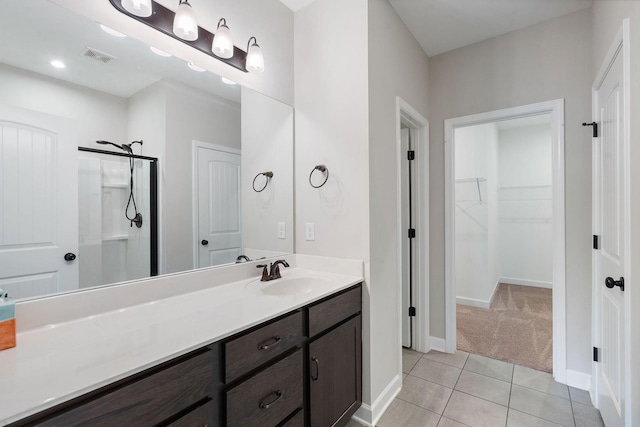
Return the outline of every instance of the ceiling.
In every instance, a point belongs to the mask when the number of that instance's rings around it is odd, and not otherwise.
[[[188,68],[186,62],[175,57],[161,57],[151,52],[148,45],[128,37],[118,38],[104,32],[98,23],[76,14],[46,0],[22,0],[3,3],[0,18],[0,40],[13,40],[11,43],[0,43],[0,62],[15,67],[120,97],[127,98],[159,80],[176,81],[235,102],[240,102],[240,85],[232,86],[223,84],[220,77],[209,72],[197,72]],[[107,63],[99,62],[84,55],[88,47],[116,58]],[[49,62],[55,58],[66,62],[66,69],[53,68]],[[22,18],[29,15],[28,21]]]
[[[520,29],[592,6],[593,0],[389,0],[391,5],[429,57],[491,38],[503,34]],[[280,0],[294,12],[313,2],[315,0]]]

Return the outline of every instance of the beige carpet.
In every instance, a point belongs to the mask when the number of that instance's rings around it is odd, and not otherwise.
[[[552,372],[552,293],[549,289],[500,283],[489,310],[458,304],[457,309],[457,349],[520,365],[547,372]]]

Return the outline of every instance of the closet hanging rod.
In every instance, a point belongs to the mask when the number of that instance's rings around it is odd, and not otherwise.
[[[481,177],[478,177],[474,178],[470,178],[456,179],[455,182],[458,183],[470,183],[485,182],[488,180],[485,178]]]
[[[552,188],[552,185],[530,185],[528,186],[502,186],[497,189],[500,190],[508,190],[527,189],[535,189]]]

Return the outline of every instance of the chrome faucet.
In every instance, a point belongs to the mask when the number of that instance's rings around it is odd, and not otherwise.
[[[289,267],[289,264],[284,260],[278,260],[269,265],[269,272],[267,269],[267,265],[265,264],[257,265],[256,268],[261,268],[263,269],[260,281],[270,281],[276,279],[281,278],[279,266],[280,264],[285,267]]]

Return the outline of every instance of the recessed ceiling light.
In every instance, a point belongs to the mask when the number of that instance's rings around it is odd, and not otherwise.
[[[168,53],[153,46],[150,46],[150,50],[157,55],[164,57],[171,57],[172,55]]]
[[[207,70],[203,68],[194,64],[193,62],[189,61],[188,64],[189,68],[190,68],[195,71],[199,72],[203,72]]]
[[[105,24],[100,24],[100,26],[104,32],[113,36],[122,38],[127,37],[126,35],[113,29],[109,27],[104,25]]]
[[[50,63],[53,67],[62,69],[66,67],[66,64],[60,60],[52,60]]]
[[[235,85],[238,83],[225,77],[221,77],[222,82],[229,85]]]

